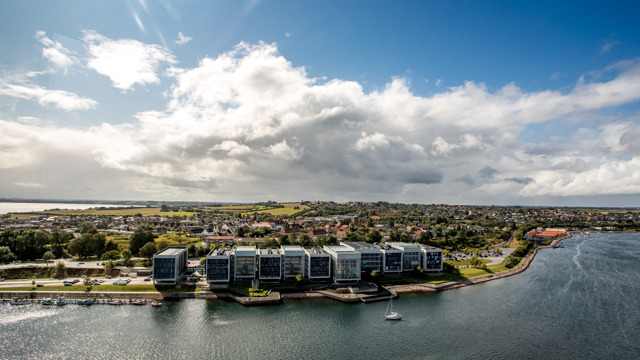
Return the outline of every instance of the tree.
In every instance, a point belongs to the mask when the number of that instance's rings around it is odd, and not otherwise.
[[[142,247],[146,244],[150,242],[154,242],[154,237],[152,231],[148,227],[140,226],[135,231],[130,238],[129,247],[131,254],[137,255]]]
[[[124,250],[122,253],[122,257],[127,261],[132,258],[132,254],[130,250]]]
[[[200,265],[205,265],[206,261],[206,257],[202,257],[200,260]]]
[[[308,234],[304,234],[300,237],[299,242],[300,246],[304,246],[303,247],[312,245],[312,243],[311,239]]]
[[[17,257],[13,254],[8,246],[0,246],[0,262],[13,262],[16,258]]]
[[[49,261],[55,259],[55,256],[52,251],[48,251],[43,254],[43,259],[47,262],[47,266]]]
[[[296,275],[295,278],[298,285],[301,285],[303,280],[303,275],[299,273],[299,274]]]
[[[121,257],[120,253],[116,250],[109,250],[111,251],[107,251],[101,255],[101,260],[112,260],[117,259]]]
[[[82,222],[78,227],[78,232],[81,234],[93,233],[97,231],[97,229],[94,223],[86,221],[84,222]]]
[[[381,233],[377,230],[372,230],[374,231],[369,232],[366,237],[366,241],[369,243],[379,243],[382,239],[383,237]]]
[[[157,251],[157,249],[155,243],[151,242],[150,242],[144,245],[139,251],[141,256],[147,259],[151,259],[153,256]]]

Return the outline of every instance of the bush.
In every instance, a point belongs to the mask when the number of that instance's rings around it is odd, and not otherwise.
[[[521,258],[510,255],[508,256],[507,256],[504,262],[504,266],[507,268],[512,268],[518,264],[521,260]]]

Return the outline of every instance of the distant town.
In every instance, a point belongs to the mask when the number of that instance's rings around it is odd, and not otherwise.
[[[192,288],[204,293],[218,294],[231,291],[246,301],[274,301],[270,296],[274,287],[290,286],[297,293],[311,292],[358,301],[383,296],[385,291],[421,287],[425,291],[445,289],[473,279],[493,278],[527,266],[537,248],[557,245],[572,232],[613,231],[637,231],[640,227],[640,211],[634,209],[474,206],[451,205],[315,201],[280,203],[270,202],[236,205],[214,204],[158,204],[154,206],[98,207],[85,210],[66,210],[54,209],[30,213],[8,213],[1,216],[0,249],[2,287],[17,291],[39,290],[34,285],[18,281],[26,279],[71,291],[71,285],[63,279],[81,276],[96,278],[76,285],[93,290],[120,291],[115,288],[101,288],[105,277],[128,277],[144,291],[167,291],[167,287]]]

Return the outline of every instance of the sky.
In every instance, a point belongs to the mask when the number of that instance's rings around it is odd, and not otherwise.
[[[0,1],[0,198],[233,202],[320,200],[489,205],[637,207],[640,202],[640,45],[640,3],[636,1],[344,1],[245,0],[231,1],[150,0],[108,1],[25,1]]]

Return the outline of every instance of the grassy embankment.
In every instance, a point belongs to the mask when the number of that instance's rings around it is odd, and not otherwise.
[[[83,292],[87,293],[98,292],[199,292],[201,287],[200,285],[193,287],[184,287],[180,288],[173,286],[150,285],[128,285],[124,286],[118,285],[99,285],[87,286],[83,285],[63,286],[46,286],[37,288],[32,286],[8,287],[0,288],[0,291],[36,291],[45,293],[53,291],[58,292],[62,291]]]

